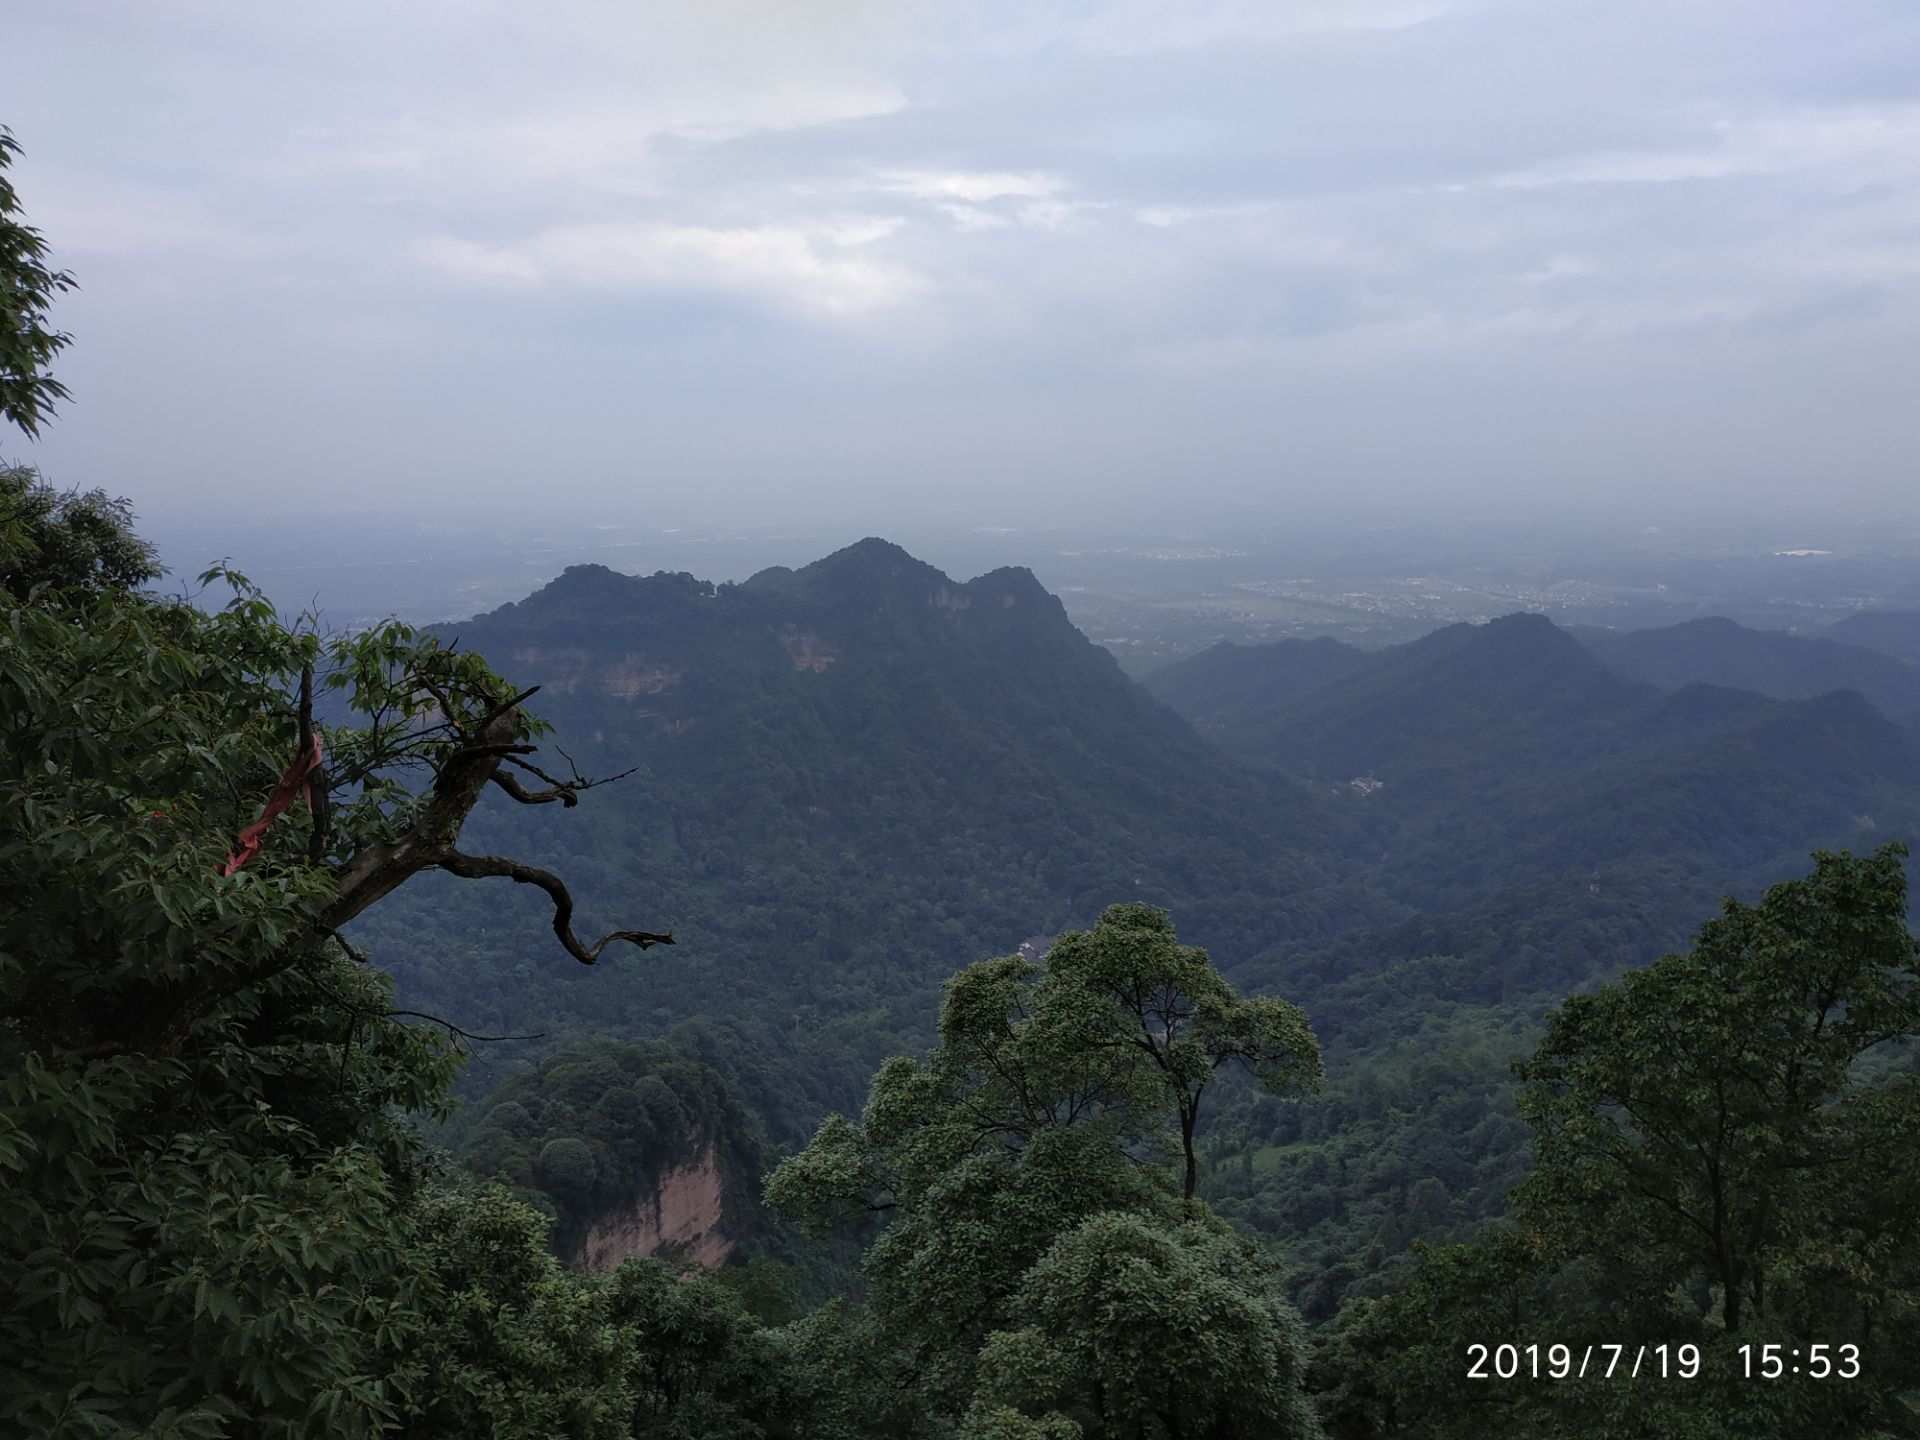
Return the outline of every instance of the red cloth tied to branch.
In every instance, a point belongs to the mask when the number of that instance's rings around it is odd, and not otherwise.
[[[319,734],[315,733],[282,774],[259,818],[241,832],[236,850],[227,857],[220,871],[221,876],[231,876],[257,854],[268,828],[279,815],[291,807],[296,796],[305,794],[311,806],[312,797],[308,790],[308,781],[322,765],[323,755]]]

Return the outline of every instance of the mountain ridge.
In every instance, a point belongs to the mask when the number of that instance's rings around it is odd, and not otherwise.
[[[1856,612],[1829,626],[1825,632],[1827,638],[1869,649],[1920,667],[1920,609],[1874,610]]]
[[[468,821],[471,840],[568,873],[584,915],[640,915],[678,940],[640,968],[575,975],[527,971],[527,1004],[556,1028],[585,1019],[650,1036],[701,1013],[790,1030],[798,1013],[805,1045],[839,1044],[830,1059],[813,1052],[785,1108],[805,1113],[854,1104],[874,1064],[929,1034],[938,984],[960,964],[1092,921],[1115,898],[1136,898],[1171,907],[1197,941],[1242,954],[1379,919],[1379,906],[1335,878],[1336,860],[1358,842],[1350,819],[1284,776],[1251,770],[1220,751],[1125,675],[1112,655],[1081,634],[1029,569],[1008,566],[959,583],[886,542],[865,540],[806,566],[719,586],[687,575],[621,576],[603,567],[573,567],[526,599],[441,630],[521,683],[543,686],[532,705],[587,774],[634,772],[552,825],[530,826],[518,806],[492,797]],[[504,893],[423,881],[395,903],[395,934],[409,911],[450,913],[506,967],[543,918]],[[396,967],[419,1008],[471,1009],[424,954]]]
[[[1888,715],[1901,721],[1920,716],[1920,668],[1875,650],[1827,636],[1804,636],[1749,628],[1725,617],[1707,617],[1670,626],[1630,631],[1612,631],[1583,627],[1571,632],[1619,675],[1666,689],[1701,681],[1754,691],[1781,699],[1804,699],[1837,690],[1858,690]]]

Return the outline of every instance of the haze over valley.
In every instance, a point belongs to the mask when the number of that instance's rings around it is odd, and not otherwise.
[[[1490,516],[1475,526],[1399,528],[1377,515],[1341,524],[1142,531],[986,526],[915,531],[873,526],[958,577],[1013,563],[1030,567],[1059,595],[1077,625],[1136,675],[1225,639],[1244,643],[1324,634],[1369,647],[1409,639],[1445,624],[1527,610],[1567,623],[1630,630],[1722,615],[1756,628],[1815,634],[1861,611],[1920,609],[1920,532],[1819,520],[1697,530],[1619,523],[1582,529],[1518,526]],[[686,571],[717,582],[739,581],[770,565],[802,563],[859,537],[842,529],[760,526],[729,529],[665,528],[642,521],[535,519],[523,526],[479,527],[449,523],[385,524],[324,515],[297,523],[162,523],[151,530],[176,575],[192,574],[220,555],[247,556],[247,573],[290,611],[317,604],[330,623],[352,627],[395,616],[421,624],[458,619],[519,597],[571,564],[595,563],[623,572]],[[352,533],[358,539],[347,553],[311,544],[312,533]]]

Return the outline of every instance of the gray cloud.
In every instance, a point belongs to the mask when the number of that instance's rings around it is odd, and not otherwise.
[[[9,122],[28,150],[17,177],[32,214],[84,287],[63,306],[76,404],[28,456],[62,480],[130,491],[146,510],[378,504],[419,513],[463,495],[502,515],[553,507],[700,524],[810,516],[864,531],[934,514],[1013,524],[1097,508],[1103,520],[1314,507],[1692,503],[1763,506],[1817,493],[1853,509],[1915,510],[1908,465],[1920,435],[1905,376],[1920,330],[1920,22],[1905,1],[1345,0],[955,6],[738,0],[685,8],[484,3],[298,6],[79,0],[13,23]]]

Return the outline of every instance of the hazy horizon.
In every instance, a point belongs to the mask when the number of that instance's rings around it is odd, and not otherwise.
[[[55,369],[74,394],[40,442],[6,447],[60,485],[111,489],[166,532],[346,517],[496,526],[620,524],[881,534],[979,526],[1208,533],[1344,525],[1733,526],[1813,545],[1812,531],[1920,535],[1909,358],[1920,338],[1920,14],[1891,0],[1686,5],[1393,0],[983,7],[720,4],[689,10],[346,3],[310,13],[208,0],[156,5],[82,0],[11,19],[7,123],[25,150],[13,174],[28,216],[81,285],[55,312],[76,343]]]

